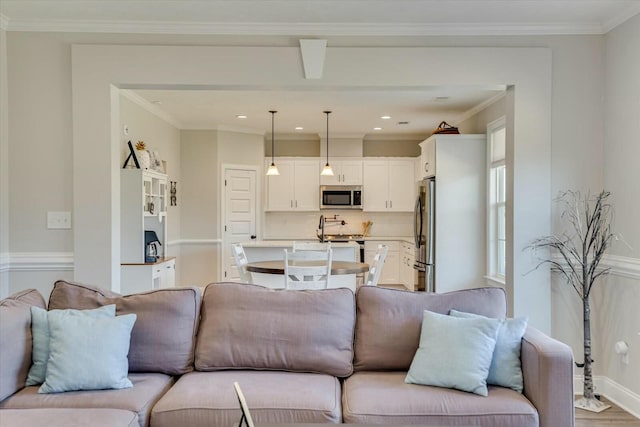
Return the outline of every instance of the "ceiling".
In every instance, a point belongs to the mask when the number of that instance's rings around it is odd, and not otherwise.
[[[640,12],[640,0],[225,0],[133,1],[121,0],[1,0],[0,5],[0,26],[8,31],[61,31],[66,32],[235,36],[290,36],[292,44],[301,38],[327,38],[331,48],[331,37],[368,36],[384,37],[450,35],[603,34]],[[198,129],[227,128],[269,133],[271,125],[269,110],[277,110],[274,129],[278,133],[303,133],[323,136],[327,130],[324,110],[331,110],[330,127],[332,135],[429,134],[442,119],[455,124],[475,109],[496,99],[502,92],[501,88],[463,87],[422,87],[409,90],[312,91],[296,90],[194,90],[190,91],[146,90],[128,91],[130,97],[181,129]],[[246,115],[247,119],[238,119],[236,115]]]

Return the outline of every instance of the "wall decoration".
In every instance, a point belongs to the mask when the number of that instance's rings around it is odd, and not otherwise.
[[[176,187],[177,183],[176,181],[170,181],[170,206],[177,206],[177,191]]]
[[[128,145],[129,149],[130,152],[123,165],[123,169],[128,167],[128,162],[132,159],[133,161],[132,165],[128,168],[134,168],[140,169],[140,166],[133,147],[131,141],[128,141]]]

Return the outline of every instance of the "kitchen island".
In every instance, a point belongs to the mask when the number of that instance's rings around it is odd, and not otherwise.
[[[273,261],[284,260],[284,250],[292,250],[294,241],[292,240],[264,240],[262,241],[255,241],[241,242],[249,263],[261,261]],[[348,242],[346,243],[332,243],[331,247],[333,250],[333,261],[349,261],[353,262],[360,261],[360,248],[358,244],[354,242]],[[272,288],[284,288],[284,277],[281,275],[257,273],[252,273],[254,283]],[[330,281],[329,288],[335,288],[346,287],[355,292],[356,286],[356,274],[340,275],[332,276]],[[317,240],[296,240],[296,242],[317,242]]]

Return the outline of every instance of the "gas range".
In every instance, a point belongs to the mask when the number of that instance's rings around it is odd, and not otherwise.
[[[354,241],[363,244],[364,240],[364,236],[361,234],[325,234],[324,240],[328,242],[349,242]]]

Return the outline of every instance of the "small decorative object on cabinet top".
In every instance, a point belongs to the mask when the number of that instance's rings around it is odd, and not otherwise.
[[[438,126],[432,133],[432,135],[439,134],[460,134],[459,129],[456,127],[449,125],[446,121],[442,121]]]
[[[144,141],[138,141],[136,144],[137,155],[139,162],[140,167],[143,169],[149,169],[151,166],[151,160],[150,155],[146,148]]]
[[[173,206],[177,206],[177,191],[176,186],[177,182],[175,181],[170,181],[170,205]]]

